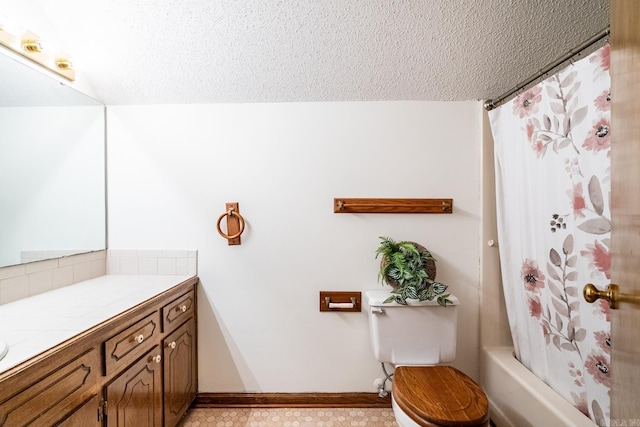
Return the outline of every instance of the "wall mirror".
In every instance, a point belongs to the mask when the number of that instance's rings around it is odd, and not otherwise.
[[[0,267],[98,250],[106,249],[105,108],[103,104],[37,69],[17,60],[0,49]]]

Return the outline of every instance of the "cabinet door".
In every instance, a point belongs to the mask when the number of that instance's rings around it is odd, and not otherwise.
[[[197,387],[195,322],[193,318],[169,335],[164,339],[164,406],[165,426],[172,427],[176,425],[195,397]]]
[[[62,422],[56,425],[59,427],[98,427],[102,425],[100,413],[101,413],[101,397],[99,394],[87,402]]]
[[[162,423],[162,367],[160,350],[159,346],[155,346],[152,350],[126,370],[106,387],[107,413],[107,427],[160,427]]]

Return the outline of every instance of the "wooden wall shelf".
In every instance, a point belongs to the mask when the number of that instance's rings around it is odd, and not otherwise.
[[[445,199],[439,198],[440,199],[390,198],[334,198],[334,213],[419,213],[442,214],[451,214],[453,209],[453,199],[449,198]]]

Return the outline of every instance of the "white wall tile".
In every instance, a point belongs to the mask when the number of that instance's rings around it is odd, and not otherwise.
[[[196,258],[188,258],[187,263],[187,274],[191,274],[195,275],[197,274],[198,266],[198,259]]]
[[[29,263],[25,265],[26,269],[24,273],[29,274],[47,270],[50,270],[58,267],[58,259],[51,259],[53,260],[48,260],[36,262]]]
[[[53,269],[48,269],[34,273],[28,275],[29,287],[29,295],[31,296],[35,295],[52,290],[53,288]]]
[[[112,258],[118,257],[136,255],[137,251],[128,250],[124,249],[109,249],[107,252],[107,258]]]
[[[106,251],[97,251],[93,252],[90,252],[85,254],[86,261],[90,261],[101,260],[106,259]]]
[[[91,264],[86,262],[73,265],[74,273],[74,283],[91,279]]]
[[[74,277],[73,272],[73,266],[65,266],[63,267],[59,267],[53,270],[53,288],[57,288],[69,285],[74,283],[73,278]]]
[[[108,256],[106,264],[107,264],[107,274],[109,274],[116,275],[121,274],[120,263],[121,258],[118,256]]]
[[[28,297],[29,295],[29,283],[27,274],[2,280],[0,280],[0,303],[4,304],[9,302]]]
[[[14,266],[7,267],[3,268],[0,268],[0,280],[25,275],[26,273],[26,266],[24,265],[16,265]]]
[[[82,263],[86,261],[86,257],[85,254],[76,254],[78,255],[74,255],[60,258],[58,261],[59,261],[59,265],[62,266],[73,265]]]
[[[160,257],[177,258],[186,258],[190,256],[191,251],[187,250],[163,250],[162,249]]]
[[[91,278],[94,278],[106,275],[106,259],[104,258],[98,258],[100,259],[95,259],[89,262],[88,262],[90,266],[90,274]]]
[[[158,275],[158,257],[151,257],[145,256],[139,258],[139,274],[144,275]]]
[[[120,257],[120,274],[127,275],[135,275],[139,274],[139,265],[137,257]]]
[[[176,260],[176,273],[179,274],[189,274],[190,259],[188,258],[179,258],[177,259]]]
[[[140,249],[138,250],[137,251],[137,256],[141,258],[151,258],[151,257],[155,258],[159,257],[162,253],[162,250],[152,249]]]
[[[158,274],[163,275],[176,275],[177,271],[176,267],[177,259],[175,258],[158,258],[158,264],[157,262],[158,270]]]
[[[197,275],[197,250],[186,249],[110,249],[107,252],[107,260],[106,262],[108,274],[139,275]]]
[[[37,256],[54,257],[58,258],[32,262],[25,264],[0,268],[0,283],[4,283],[1,287],[4,291],[4,297],[0,289],[0,304],[34,295],[89,279],[101,276],[106,274],[107,250],[84,254],[64,255],[70,251],[27,251]],[[7,283],[7,279],[16,279]]]

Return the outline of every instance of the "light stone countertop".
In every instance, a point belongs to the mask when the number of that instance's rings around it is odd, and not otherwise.
[[[195,276],[181,275],[106,275],[16,301],[0,305],[0,339],[6,342],[9,348],[8,353],[0,362],[0,373],[5,371],[73,337],[78,334],[99,324],[120,313],[157,295]]]

